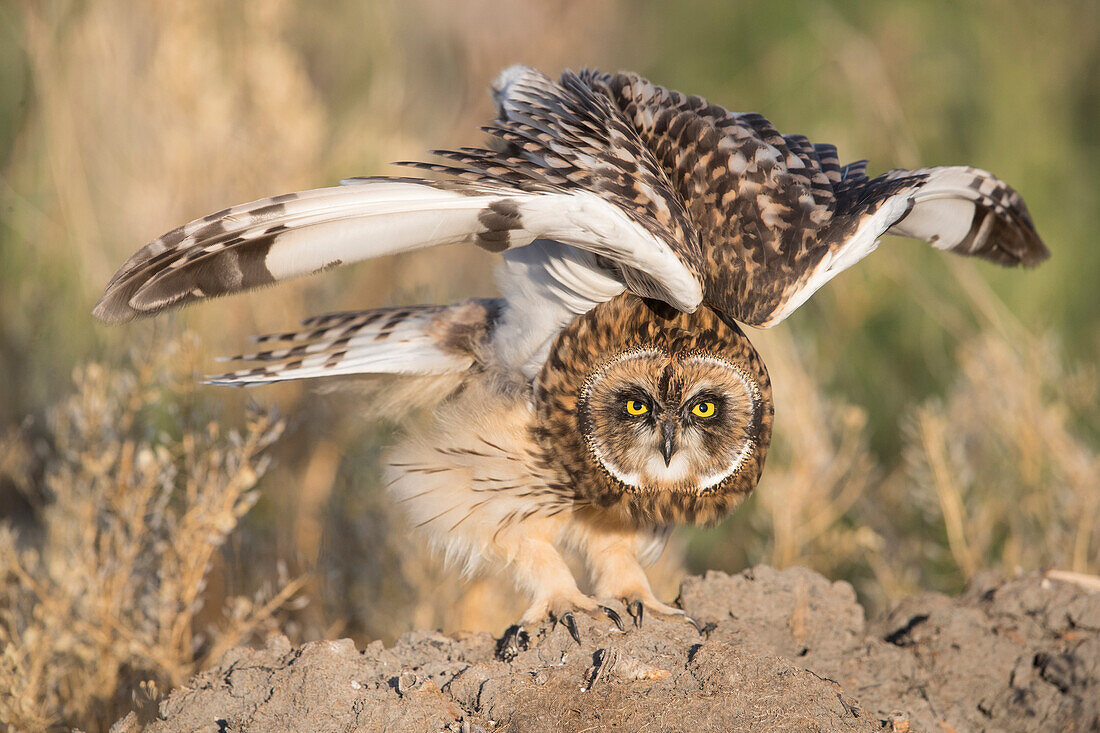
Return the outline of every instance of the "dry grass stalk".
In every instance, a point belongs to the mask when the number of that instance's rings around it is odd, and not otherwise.
[[[867,446],[866,415],[860,408],[830,399],[800,357],[790,336],[776,337],[768,351],[770,368],[777,393],[776,461],[769,465],[759,492],[761,531],[768,540],[769,554],[759,559],[779,568],[802,563],[826,571],[852,561],[877,544],[877,537],[870,530],[844,522],[857,502],[872,485],[878,473]]]
[[[916,411],[909,448],[907,476],[914,507],[935,525],[941,525],[948,541],[934,553],[941,561],[950,562],[965,579],[981,568],[1001,568],[1008,572],[1056,567],[1079,573],[1096,573],[1100,566],[1100,526],[1096,525],[1100,502],[1100,453],[1085,437],[1100,385],[1093,370],[1070,371],[1052,341],[1025,336],[1011,340],[987,334],[966,343],[960,354],[960,376],[943,402],[933,401]]]
[[[948,546],[954,561],[968,578],[978,569],[977,560],[966,536],[965,525],[965,512],[961,492],[949,466],[944,441],[946,430],[943,417],[935,414],[927,409],[917,411],[918,434],[921,448],[927,461],[942,514],[947,536]]]
[[[176,685],[250,635],[273,625],[274,614],[301,587],[299,581],[287,582],[269,597],[231,599],[215,625],[204,605],[205,578],[223,542],[257,499],[256,483],[269,466],[263,452],[280,434],[284,425],[271,414],[253,410],[243,431],[224,432],[191,403],[190,374],[182,377],[168,365],[181,361],[178,346],[141,365],[133,372],[111,371],[94,364],[75,370],[76,392],[48,412],[46,442],[33,446],[15,433],[4,440],[0,455],[9,456],[29,447],[42,464],[42,486],[23,465],[22,483],[46,498],[37,508],[36,534],[25,538],[9,523],[0,524],[0,720],[14,730],[32,730],[67,724],[102,730],[130,709],[132,701]]]

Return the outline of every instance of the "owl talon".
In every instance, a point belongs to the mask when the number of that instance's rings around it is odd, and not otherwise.
[[[649,604],[649,611],[662,619],[683,621],[691,626],[702,636],[705,632],[703,626],[697,621],[679,609],[656,602]],[[633,619],[635,628],[642,628],[647,604],[641,599],[635,599],[626,601],[627,612]]]
[[[625,628],[620,615],[613,609],[607,606],[601,606],[601,608],[608,617],[615,625],[620,632],[625,632]]]
[[[528,648],[529,636],[525,629],[517,624],[509,627],[497,644],[496,653],[497,658],[508,663],[522,651],[524,651]]]
[[[571,636],[577,644],[581,644],[581,639],[574,615],[572,611],[568,611],[563,613],[558,620],[565,626]]]

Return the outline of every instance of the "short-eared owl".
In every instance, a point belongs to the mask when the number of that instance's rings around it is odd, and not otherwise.
[[[467,241],[501,255],[499,299],[332,314],[308,319],[299,331],[260,337],[264,350],[236,358],[260,364],[212,378],[214,383],[244,385],[335,375],[398,374],[433,383],[418,391],[436,404],[430,424],[412,429],[387,457],[392,490],[445,553],[472,568],[485,561],[506,565],[533,601],[522,622],[560,616],[574,632],[571,610],[598,612],[603,599],[621,599],[639,622],[643,609],[672,616],[681,612],[655,599],[641,565],[659,555],[672,522],[715,523],[753,490],[762,469],[772,432],[771,388],[765,366],[736,323],[768,327],[784,319],[824,283],[874,250],[883,233],[915,237],[942,249],[1007,265],[1034,265],[1049,256],[1018,193],[990,173],[967,166],[896,170],[869,179],[863,161],[841,165],[835,147],[780,133],[759,114],[740,114],[652,84],[632,73],[565,72],[557,82],[528,67],[512,67],[492,85],[497,111],[485,147],[435,152],[445,164],[409,163],[433,178],[355,177],[339,187],[288,194],[226,209],[175,229],[142,248],[113,276],[94,314],[115,322],[381,255]],[[593,575],[594,597],[583,595],[560,553],[562,547],[580,551]]]

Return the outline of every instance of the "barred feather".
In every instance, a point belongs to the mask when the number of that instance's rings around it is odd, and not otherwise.
[[[623,210],[587,190],[530,192],[488,183],[439,182],[415,179],[349,179],[349,185],[290,194],[237,206],[197,220],[151,242],[128,261],[112,279],[93,313],[103,320],[119,322],[202,299],[233,293],[360,260],[432,246],[473,242],[493,253],[524,246],[542,236],[606,257],[639,274],[638,290],[664,299],[685,310],[693,310],[702,299],[702,289],[694,270],[667,244]]]
[[[921,185],[906,192],[913,204],[909,212],[889,229],[887,233],[921,239],[930,243],[937,248],[984,259],[1003,265],[1035,265],[1048,257],[1049,253],[1037,234],[1029,212],[1020,195],[1004,182],[986,171],[970,167],[943,167],[919,171],[927,176]]]
[[[247,386],[299,379],[365,374],[431,375],[466,372],[477,364],[499,316],[501,304],[495,300],[470,300],[450,306],[424,306],[378,309],[330,314],[305,319],[301,330],[255,337],[255,342],[272,346],[261,351],[224,358],[224,361],[262,362],[257,365],[207,377],[207,383],[232,386]]]
[[[659,87],[633,73],[565,72],[555,81],[530,67],[506,68],[493,84],[498,118],[486,127],[488,146],[434,151],[445,163],[406,163],[449,180],[350,178],[348,186],[280,196],[224,210],[185,225],[148,244],[116,273],[94,313],[104,320],[119,321],[363,259],[430,246],[472,241],[495,253],[530,246],[548,252],[546,239],[593,254],[589,265],[597,280],[610,275],[635,293],[690,312],[703,301],[735,320],[766,327],[781,321],[827,281],[874,250],[882,233],[916,237],[946,250],[1007,265],[1033,265],[1049,256],[1018,193],[987,172],[961,166],[892,172],[868,179],[865,160],[841,165],[835,146],[780,132],[759,113],[734,113],[700,98]],[[602,286],[578,299],[601,302],[615,289]],[[564,303],[547,301],[546,308],[559,309]]]
[[[841,166],[834,145],[811,143],[804,135],[782,135],[762,115],[732,113],[701,98],[658,87],[635,74],[586,72],[581,78],[615,102],[652,151],[683,201],[691,222],[700,233],[707,302],[740,322],[768,327],[782,320],[824,283],[871,252],[881,235],[888,232],[927,240],[938,247],[1008,265],[1033,265],[1049,256],[1018,194],[990,174],[972,168],[933,168],[916,171],[896,171],[868,180],[865,160]]]

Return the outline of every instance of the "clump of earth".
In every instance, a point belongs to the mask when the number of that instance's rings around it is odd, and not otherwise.
[[[868,623],[851,587],[800,567],[781,571],[761,566],[733,576],[715,572],[685,580],[677,603],[703,627],[648,617],[639,629],[628,623],[623,633],[609,620],[577,615],[579,644],[561,623],[530,630],[525,643],[506,644],[487,633],[447,636],[428,631],[409,632],[388,649],[379,641],[358,650],[351,640],[313,642],[294,649],[284,637],[272,638],[264,649],[237,648],[218,664],[169,694],[155,710],[128,715],[112,731],[149,731],[637,731],[1100,731],[1100,579],[1066,574],[1030,575],[1004,581],[979,578],[957,599],[930,593],[905,599],[884,616]]]

